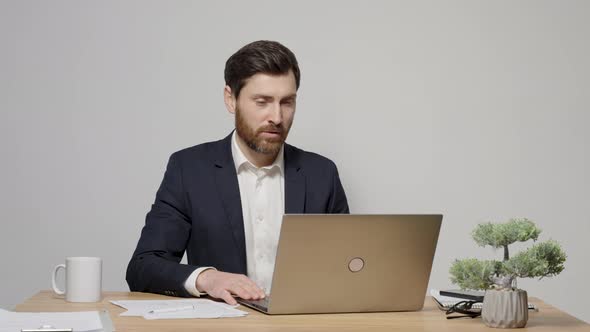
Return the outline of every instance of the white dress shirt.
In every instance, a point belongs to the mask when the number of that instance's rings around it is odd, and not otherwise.
[[[238,145],[235,130],[232,136],[232,154],[238,179],[244,225],[247,265],[247,275],[251,279],[268,294],[270,293],[272,278],[284,207],[284,146],[279,152],[274,162],[270,166],[257,167],[248,160]],[[196,289],[196,281],[200,273],[213,267],[202,267],[195,270],[185,282],[185,289],[192,295],[197,296],[204,295]]]

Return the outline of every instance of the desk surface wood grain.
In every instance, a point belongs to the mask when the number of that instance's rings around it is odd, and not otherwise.
[[[427,296],[423,311],[412,312],[333,314],[294,315],[269,316],[242,306],[240,309],[250,312],[248,316],[237,318],[209,319],[146,320],[141,317],[119,317],[125,310],[109,303],[110,300],[175,299],[170,297],[153,294],[130,292],[103,292],[103,301],[96,303],[69,303],[50,291],[41,291],[21,304],[16,306],[16,311],[31,312],[80,311],[105,309],[109,311],[116,330],[120,332],[133,331],[143,332],[158,331],[305,331],[449,331],[457,332],[466,331],[494,331],[483,324],[480,319],[463,318],[447,320],[444,313],[438,309],[431,298]],[[590,325],[535,298],[529,300],[540,308],[538,312],[530,312],[528,326],[517,331],[590,331]]]

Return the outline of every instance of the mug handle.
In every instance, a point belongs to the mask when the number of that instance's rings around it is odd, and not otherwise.
[[[59,269],[63,268],[65,271],[66,267],[65,264],[60,264],[56,266],[55,266],[54,270],[52,274],[52,283],[53,291],[58,295],[64,295],[65,293],[65,291],[60,290],[57,286],[56,281],[56,277],[59,270]]]

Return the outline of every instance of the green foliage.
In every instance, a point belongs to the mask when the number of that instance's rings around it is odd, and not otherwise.
[[[539,243],[524,251],[519,253],[503,264],[504,275],[505,274],[523,278],[548,277],[557,275],[563,271],[566,256],[561,247],[557,242],[551,240],[545,242]]]
[[[450,269],[451,279],[452,283],[459,285],[463,289],[487,289],[493,284],[492,277],[495,273],[499,262],[495,261],[481,261],[470,257],[469,259],[457,260],[452,264]]]
[[[533,222],[525,218],[521,219],[510,219],[508,222],[495,224],[491,222],[480,224],[476,227],[472,233],[472,237],[479,246],[484,246],[488,245],[497,248],[501,248],[518,241],[523,242],[527,241],[531,239],[536,241],[541,231]]]
[[[504,248],[504,261],[488,260],[484,261],[473,258],[459,260],[455,260],[449,270],[452,283],[459,285],[463,289],[488,289],[494,286],[502,288],[509,288],[515,278],[539,278],[555,276],[563,271],[566,255],[558,242],[551,240],[535,244],[530,248],[515,255],[510,259],[508,255],[508,245],[518,241],[537,240],[541,230],[531,221],[527,219],[512,219],[502,224],[485,223],[477,225],[472,234],[473,238],[478,245],[483,246],[489,245],[495,248]]]

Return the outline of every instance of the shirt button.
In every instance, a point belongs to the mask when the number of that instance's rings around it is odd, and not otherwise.
[[[264,220],[263,216],[262,215],[258,215],[257,219],[259,220],[257,221],[261,221],[260,222]]]

